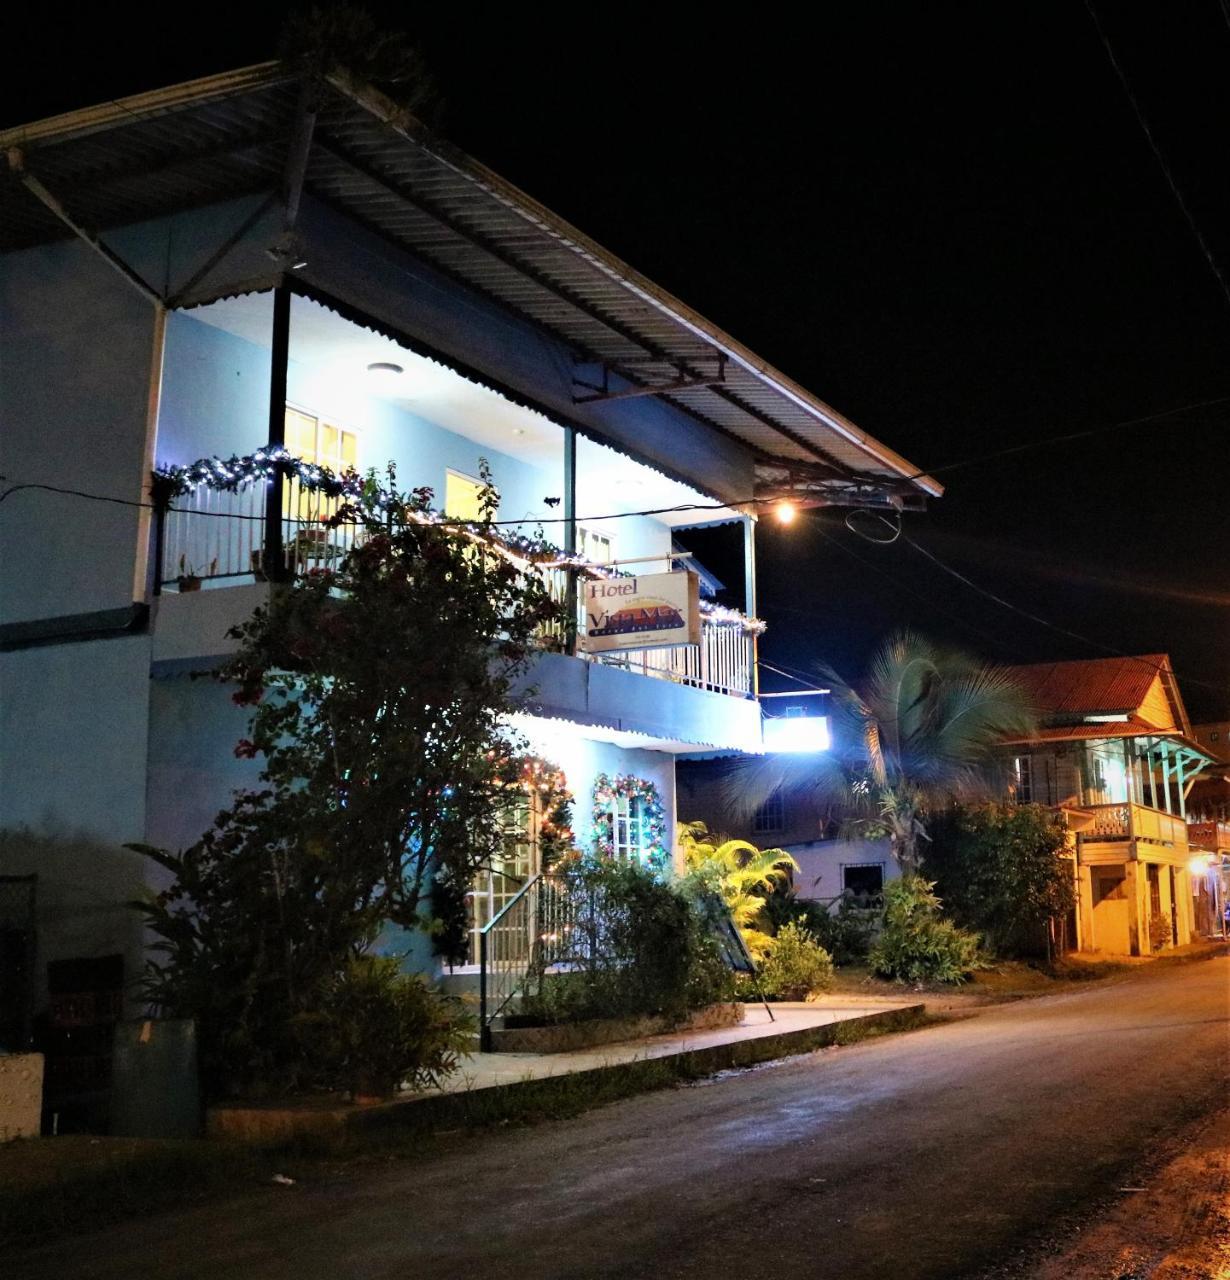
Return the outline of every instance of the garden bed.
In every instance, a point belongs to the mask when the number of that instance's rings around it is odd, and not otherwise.
[[[682,1020],[656,1016],[616,1019],[600,1019],[544,1025],[508,1025],[491,1031],[491,1048],[493,1052],[548,1054],[568,1052],[668,1033],[717,1029],[738,1025],[743,1016],[743,1004],[727,1001],[694,1011]]]

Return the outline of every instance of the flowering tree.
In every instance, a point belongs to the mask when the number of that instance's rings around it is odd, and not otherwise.
[[[234,687],[234,701],[253,709],[250,728],[235,754],[261,761],[260,788],[242,791],[199,842],[181,853],[144,849],[172,873],[173,885],[154,903],[142,904],[164,956],[149,974],[149,994],[155,1005],[199,1020],[207,1068],[221,1090],[250,1085],[254,1075],[294,1077],[298,1051],[295,1029],[346,960],[367,946],[384,923],[456,933],[457,921],[432,919],[432,911],[456,914],[475,871],[493,860],[502,841],[501,810],[520,781],[519,745],[505,728],[504,716],[541,633],[560,633],[562,618],[541,576],[528,571],[533,548],[514,556],[498,548],[492,520],[498,499],[485,470],[480,522],[463,527],[431,517],[429,489],[398,494],[393,473],[386,488],[348,476],[331,523],[357,526],[352,549],[336,563],[274,588],[268,603],[235,631],[239,651],[218,675]],[[452,892],[431,895],[432,884],[452,886]]]

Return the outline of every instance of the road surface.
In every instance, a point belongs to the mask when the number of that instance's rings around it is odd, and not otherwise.
[[[1230,1058],[1230,957],[1162,968],[1084,991],[997,1007],[965,1020],[818,1054],[612,1105],[571,1120],[464,1141],[452,1155],[361,1170],[324,1186],[271,1188],[244,1199],[130,1222],[12,1259],[4,1274],[38,1279],[164,1277],[179,1280],[449,1280],[668,1277],[949,1278],[980,1270],[1031,1233],[1083,1212],[1165,1137],[1226,1096]]]

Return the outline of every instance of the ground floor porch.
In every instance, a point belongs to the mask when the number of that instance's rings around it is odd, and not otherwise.
[[[1082,841],[1074,867],[1077,893],[1077,943],[1082,951],[1119,956],[1148,956],[1191,943],[1196,933],[1189,854],[1186,845],[1161,845],[1142,840],[1110,842]]]

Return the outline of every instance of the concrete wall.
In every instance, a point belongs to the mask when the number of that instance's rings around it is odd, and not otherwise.
[[[145,431],[153,342],[153,308],[85,246],[73,241],[0,257],[0,471],[10,483],[42,483],[140,502],[143,498]],[[133,578],[139,523],[138,509],[30,489],[8,499],[0,509],[0,624],[123,607],[134,599]]]
[[[891,854],[888,840],[841,840],[837,839],[781,846],[794,857],[800,868],[792,878],[797,896],[804,899],[827,900],[842,894],[844,867],[860,865],[880,865],[885,885],[900,876],[900,869]]]
[[[149,708],[149,637],[136,637],[33,648],[0,656],[0,873],[38,875],[38,976],[43,984],[48,960],[123,953],[127,977],[135,977],[141,965],[140,920],[125,904],[144,890],[148,871],[147,861],[121,847],[146,835],[146,749]]]
[[[40,1130],[43,1072],[43,1058],[41,1054],[0,1054],[0,1144],[17,1139],[38,1137]]]

